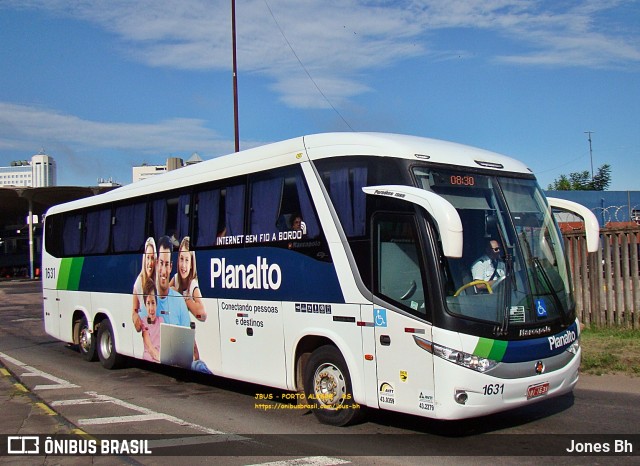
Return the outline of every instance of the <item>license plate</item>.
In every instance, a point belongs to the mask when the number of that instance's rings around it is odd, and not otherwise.
[[[537,397],[545,395],[549,389],[549,383],[545,382],[540,384],[532,385],[527,388],[527,399],[531,399]]]

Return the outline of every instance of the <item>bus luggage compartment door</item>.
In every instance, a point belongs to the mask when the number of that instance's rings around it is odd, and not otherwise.
[[[55,337],[59,337],[60,329],[59,300],[58,291],[54,289],[49,289],[43,288],[43,295],[44,323],[46,333]]]
[[[283,325],[283,307],[281,302],[269,301],[235,300],[219,299],[219,308],[222,366],[223,376],[271,386],[286,387],[286,382]]]

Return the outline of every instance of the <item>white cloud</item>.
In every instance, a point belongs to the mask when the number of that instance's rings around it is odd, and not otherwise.
[[[189,157],[195,150],[205,158],[233,152],[233,142],[222,139],[213,131],[205,127],[203,121],[195,119],[176,118],[148,124],[112,123],[90,121],[44,108],[0,102],[0,153],[10,154],[12,160],[27,158],[42,147],[57,160],[62,178],[59,183],[65,184],[71,179],[89,184],[94,181],[93,176],[113,177],[117,181],[127,183],[130,179],[132,166],[143,162],[162,163],[170,156]],[[244,149],[258,143],[243,141]]]
[[[343,101],[369,90],[363,77],[367,74],[409,58],[424,57],[437,60],[448,54],[465,55],[464,51],[439,41],[438,31],[464,29],[499,35],[504,43],[502,48],[483,52],[486,57],[516,65],[574,66],[599,68],[637,66],[640,62],[640,30],[627,16],[639,9],[637,1],[534,2],[519,0],[244,0],[236,3],[238,61],[240,73],[259,73],[269,78],[285,103],[295,107],[327,107],[328,103],[317,91],[298,63],[298,57],[317,84],[328,84],[322,91],[330,101]],[[228,0],[82,0],[70,3],[66,0],[4,0],[4,7],[45,9],[54,13],[92,22],[117,36],[122,50],[131,59],[156,67],[229,70],[231,66],[230,4]]]
[[[84,120],[74,116],[60,113],[44,108],[0,102],[0,149],[26,149],[33,150],[33,144],[43,145],[54,144],[70,144],[81,149],[120,149],[133,150],[139,153],[156,154],[164,154],[182,151],[198,150],[207,151],[218,155],[230,151],[229,142],[221,139],[216,133],[204,126],[204,121],[195,119],[177,118],[148,124],[108,123]],[[24,147],[23,141],[32,141],[29,148]]]

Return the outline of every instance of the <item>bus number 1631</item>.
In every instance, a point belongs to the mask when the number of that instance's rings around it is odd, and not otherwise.
[[[486,395],[500,395],[504,393],[504,384],[499,384],[495,383],[497,384],[488,384],[483,386],[483,394]]]

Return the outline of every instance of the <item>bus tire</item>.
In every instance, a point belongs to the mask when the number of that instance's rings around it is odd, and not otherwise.
[[[316,349],[311,355],[305,367],[304,385],[307,402],[313,406],[313,413],[321,423],[337,426],[345,426],[357,422],[363,415],[362,408],[357,405],[353,398],[350,376],[346,363],[341,353],[335,346],[326,345]]]
[[[110,370],[122,366],[123,360],[123,356],[119,355],[116,348],[114,334],[111,323],[107,318],[100,323],[98,333],[98,337],[96,343],[98,356],[103,367]]]
[[[87,361],[92,362],[98,360],[98,356],[96,348],[96,333],[91,331],[86,316],[83,315],[82,318],[74,322],[74,340],[78,345],[78,349],[83,358]]]

